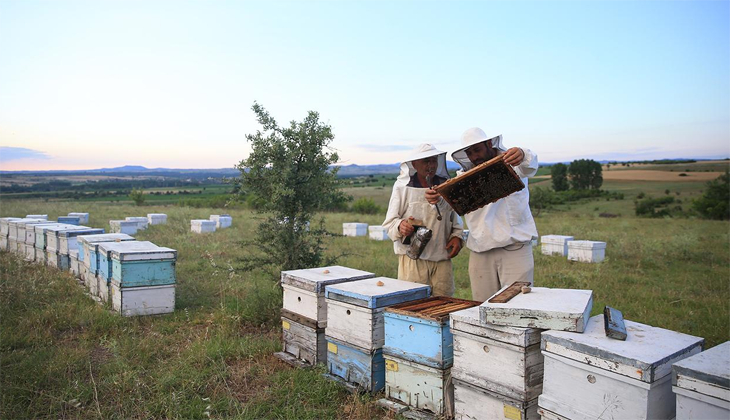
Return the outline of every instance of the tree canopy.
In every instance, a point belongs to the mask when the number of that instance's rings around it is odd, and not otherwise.
[[[591,159],[579,159],[570,163],[568,171],[572,188],[577,190],[590,189],[600,189],[603,181],[601,164]]]

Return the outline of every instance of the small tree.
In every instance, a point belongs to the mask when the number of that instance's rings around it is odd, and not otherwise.
[[[132,189],[132,190],[129,194],[130,199],[134,200],[135,205],[139,206],[143,205],[145,200],[144,193],[142,189]]]
[[[694,201],[693,208],[705,218],[721,220],[725,220],[730,219],[730,173],[727,172],[714,180],[709,182],[708,181],[706,190],[701,197]]]
[[[324,227],[324,218],[320,219],[318,226],[309,228],[309,223],[315,212],[327,209],[333,203],[341,202],[345,195],[339,188],[339,181],[336,176],[337,168],[329,169],[330,165],[338,161],[338,155],[330,149],[329,145],[334,138],[330,126],[320,122],[318,113],[309,110],[307,117],[300,122],[292,121],[288,127],[280,127],[272,116],[256,102],[252,108],[264,130],[246,136],[252,147],[252,153],[237,165],[241,175],[235,182],[238,186],[239,195],[253,194],[257,199],[257,211],[270,214],[260,225],[254,240],[246,243],[256,246],[262,253],[244,258],[244,268],[250,269],[263,265],[273,266],[286,270],[323,266],[324,255],[323,239],[328,233]],[[324,264],[329,266],[333,259]]]
[[[551,166],[551,176],[553,189],[556,191],[563,191],[568,190],[569,186],[567,175],[568,170],[568,166],[562,163],[558,163]]]
[[[603,181],[602,174],[602,168],[599,162],[589,159],[579,159],[570,163],[568,170],[570,177],[570,181],[572,188],[576,190],[595,189],[600,189]]]

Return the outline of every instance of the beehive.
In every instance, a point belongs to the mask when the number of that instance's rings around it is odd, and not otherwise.
[[[432,188],[437,192],[448,202],[457,214],[462,216],[525,188],[524,184],[511,166],[504,163],[503,156],[500,155]]]
[[[125,217],[126,222],[127,221],[136,222],[137,224],[137,229],[140,230],[144,230],[148,228],[148,218],[146,217]]]
[[[361,236],[366,236],[368,229],[368,224],[364,223],[343,223],[343,236],[350,236],[354,237]]]
[[[68,270],[69,266],[68,253],[63,253],[62,248],[63,234],[68,231],[83,231],[91,229],[91,228],[84,226],[80,226],[65,224],[60,224],[56,226],[50,226],[43,229],[45,237],[46,261],[48,265],[64,270]],[[102,232],[104,230],[97,230],[97,233]]]
[[[24,227],[24,245],[23,246],[25,259],[29,261],[36,261],[37,256],[36,253],[36,230],[45,227],[58,225],[58,223],[52,222],[48,223],[43,223],[32,225],[28,225]],[[19,235],[22,230],[23,229],[19,229]],[[41,259],[45,261],[45,258],[41,258]]]
[[[71,229],[58,232],[59,246],[59,253],[64,254],[70,254],[71,249],[78,251],[78,238],[85,235],[96,235],[105,233],[103,229],[86,228],[82,230]]]
[[[75,249],[70,251],[68,255],[69,261],[69,270],[73,275],[75,277],[79,277],[80,273],[79,263],[78,258],[78,251],[79,250]]]
[[[136,239],[126,234],[115,233],[110,234],[90,235],[86,235],[79,237],[78,241],[80,249],[80,258],[86,268],[81,270],[84,274],[84,282],[89,291],[92,296],[100,296],[99,291],[99,281],[97,277],[99,274],[100,261],[98,249],[99,243],[107,242],[126,241],[132,241]]]
[[[191,220],[191,231],[197,233],[206,233],[215,232],[216,228],[216,222],[210,220],[200,219]]]
[[[541,249],[543,255],[553,255],[568,256],[568,241],[572,241],[574,239],[573,236],[554,235],[543,235],[541,241],[542,242]]]
[[[124,316],[133,316],[150,315],[170,313],[174,312],[176,284],[141,287],[121,288],[119,284],[116,280],[112,280],[110,293],[111,297],[112,309]]]
[[[730,419],[730,341],[729,341],[675,363],[672,368],[672,389],[676,397],[676,420],[697,419]]]
[[[450,419],[453,413],[453,395],[454,391],[451,376],[450,369],[440,369],[431,367],[391,355],[384,355],[385,361],[385,394],[387,398],[393,399],[404,403],[411,407],[429,411],[439,416],[443,415]]]
[[[383,389],[385,384],[385,362],[382,352],[382,348],[375,350],[367,351],[342,341],[327,336],[327,364],[329,374],[346,382],[364,391],[375,393]]]
[[[62,223],[74,225],[81,225],[81,221],[80,223],[81,218],[77,216],[59,216],[57,220],[59,222],[57,223]]]
[[[520,293],[503,303],[492,302],[494,295],[480,306],[480,322],[500,325],[582,332],[590,314],[593,302],[593,294],[591,290],[562,289],[538,287],[532,287],[530,293]],[[509,284],[495,294],[495,297],[510,287]]]
[[[454,359],[452,369],[452,377],[473,387],[474,391],[488,396],[487,400],[495,398],[510,402],[518,402],[526,407],[531,405],[541,392],[543,375],[543,358],[540,352],[541,329],[484,324],[480,320],[479,309],[475,307],[452,313],[450,317],[450,325],[453,336]],[[469,412],[469,409],[460,409],[457,405],[456,412]]]
[[[25,218],[34,219],[48,220],[48,215],[46,214],[28,214],[30,215],[26,215]]]
[[[605,257],[606,242],[592,241],[582,240],[584,241],[568,241],[567,245],[568,247],[568,260],[581,262],[596,263],[603,261]]]
[[[136,235],[138,228],[138,223],[134,221],[120,220],[109,220],[110,228],[110,233],[121,233],[131,235]]]
[[[4,250],[8,250],[9,225],[9,222],[19,220],[22,218],[10,217],[4,217],[0,219],[0,249]]]
[[[370,239],[382,241],[389,239],[386,229],[382,226],[378,225],[373,225],[368,227],[369,237]]]
[[[19,244],[24,244],[25,238],[26,226],[44,223],[48,223],[46,219],[32,218],[21,218],[23,219],[12,220],[8,221],[8,250],[13,253],[20,254],[22,250],[19,249]]]
[[[167,220],[167,214],[153,213],[147,215],[148,223],[149,225],[153,225],[166,224]]]
[[[88,224],[89,222],[89,213],[83,212],[72,212],[68,213],[68,216],[73,217],[78,217],[79,219],[79,223],[82,224]]]
[[[35,235],[34,246],[35,254],[34,261],[39,263],[46,264],[47,262],[46,247],[47,240],[46,233],[46,229],[50,227],[65,226],[70,227],[74,225],[68,225],[56,223],[49,223],[47,224],[38,224],[33,226],[33,231]],[[28,230],[26,228],[26,233]]]
[[[230,227],[232,224],[232,217],[229,215],[226,214],[222,215],[211,215],[208,220],[214,221],[217,229],[221,229]]]
[[[296,359],[301,360],[311,365],[320,363],[325,365],[327,352],[326,347],[325,329],[318,327],[316,323],[312,320],[286,310],[282,309],[282,344],[283,352]],[[275,355],[279,356],[279,352]]]
[[[603,314],[590,318],[583,335],[560,331],[543,331],[541,347],[544,358],[544,374],[543,391],[539,398],[539,407],[560,416],[571,418],[637,418],[670,419],[675,416],[675,398],[671,386],[671,365],[701,351],[704,339],[626,320],[627,340],[623,341],[609,338],[605,335]]]
[[[541,418],[538,412],[537,398],[527,401],[511,398],[473,385],[452,377],[454,390],[454,420],[473,420],[482,419],[537,420]]]

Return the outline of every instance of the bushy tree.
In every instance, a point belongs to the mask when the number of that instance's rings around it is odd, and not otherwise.
[[[568,190],[569,186],[567,174],[568,170],[568,166],[562,163],[558,163],[551,166],[551,175],[553,190],[558,191],[563,191]]]
[[[600,189],[603,181],[601,164],[591,159],[579,159],[570,163],[568,171],[572,188],[577,190],[592,189]]]
[[[353,203],[351,208],[352,212],[360,214],[376,214],[381,212],[381,208],[376,204],[372,198],[368,198],[362,197],[357,200]]]
[[[129,192],[129,196],[137,206],[141,206],[143,205],[145,200],[144,193],[142,189],[132,189],[130,193]]]
[[[252,108],[262,129],[246,136],[252,147],[252,153],[237,165],[241,175],[235,182],[238,186],[239,195],[254,195],[257,199],[257,211],[269,215],[260,225],[254,240],[246,243],[255,245],[260,251],[260,255],[251,255],[244,260],[244,268],[253,268],[264,265],[273,266],[285,270],[308,268],[329,264],[334,261],[324,261],[323,239],[328,233],[324,227],[324,218],[320,219],[317,227],[309,228],[309,223],[317,211],[325,210],[333,203],[342,202],[344,194],[339,188],[339,182],[336,175],[337,169],[329,169],[330,165],[338,161],[338,156],[329,146],[334,138],[330,126],[320,122],[318,113],[310,110],[302,122],[292,121],[288,127],[279,126],[273,117],[257,102]]]
[[[707,183],[706,189],[702,196],[693,202],[693,208],[705,218],[721,220],[725,220],[730,219],[730,173],[727,172],[716,179]]]

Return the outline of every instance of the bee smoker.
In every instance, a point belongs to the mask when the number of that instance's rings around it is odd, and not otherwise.
[[[414,232],[403,240],[403,244],[410,245],[406,253],[409,258],[416,260],[419,258],[426,246],[431,239],[433,234],[432,230],[422,226],[414,226]]]

